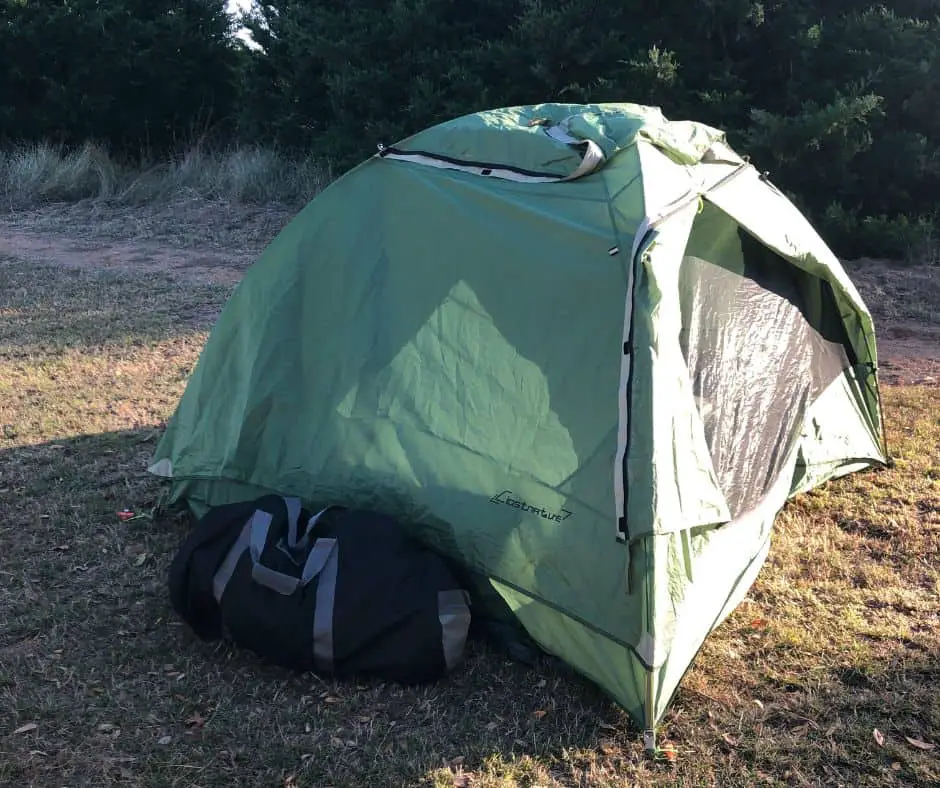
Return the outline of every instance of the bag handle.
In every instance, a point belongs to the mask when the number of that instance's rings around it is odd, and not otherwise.
[[[270,513],[262,510],[256,510],[248,524],[249,553],[252,561],[252,579],[282,595],[288,596],[309,583],[322,572],[337,546],[337,540],[333,538],[318,538],[309,553],[299,578],[270,569],[261,562],[261,555],[265,547],[273,518]],[[320,516],[327,510],[324,510],[309,519],[305,533],[301,541],[305,542]],[[296,530],[294,536],[296,540]]]
[[[301,499],[297,497],[285,497],[281,496],[286,508],[288,528],[287,539],[288,546],[293,550],[298,544],[297,532],[298,522],[302,505]]]
[[[323,509],[309,518],[302,537],[298,540],[296,527],[300,509],[296,508],[296,513],[292,512],[289,504],[288,513],[289,519],[287,540],[288,548],[292,550],[299,549],[306,549],[311,533],[321,518],[329,511],[339,507],[335,505],[328,506]],[[298,502],[297,506],[299,507],[299,499],[285,499],[285,501],[294,500]]]

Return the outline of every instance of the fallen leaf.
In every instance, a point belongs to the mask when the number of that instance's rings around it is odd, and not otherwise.
[[[599,743],[599,748],[604,754],[609,755],[617,751],[616,743],[608,739],[602,739]]]
[[[135,559],[134,564],[136,567],[140,567],[148,560],[148,555],[145,551],[144,553],[142,553]]]
[[[187,727],[196,728],[201,728],[205,724],[205,720],[198,712],[194,712],[186,721],[185,723]]]
[[[885,742],[884,735],[877,729],[873,729],[873,736],[875,740],[879,746],[884,746]]]
[[[342,699],[338,697],[332,696],[328,696],[324,699],[326,703],[331,704],[341,703]]]
[[[659,758],[674,762],[678,759],[678,754],[675,748],[672,744],[665,744],[659,748],[657,754]]]
[[[892,770],[896,771],[900,771],[902,767],[901,763],[894,761],[896,762],[892,762],[891,766]]]
[[[737,747],[737,741],[727,733],[722,734],[722,739],[728,744],[733,747]]]
[[[15,730],[13,734],[21,734],[31,732],[37,730],[38,726],[37,723],[32,722],[23,725]]]
[[[548,711],[539,709],[539,710],[534,711],[532,716],[537,719],[541,719],[545,717]]]
[[[114,725],[110,723],[103,723],[98,725],[97,730],[100,732],[109,732],[114,729]]]
[[[341,748],[345,746],[343,741],[336,737],[331,737],[331,743],[334,747]]]
[[[928,751],[934,749],[936,745],[917,739],[905,736],[906,741],[914,747],[919,749]]]
[[[163,736],[158,740],[157,745],[164,746],[170,744],[172,740],[172,736]]]
[[[754,702],[759,708],[764,709],[764,705],[759,699],[755,699]]]
[[[487,731],[491,731],[495,730],[498,726],[499,725],[495,722],[490,722],[486,724],[485,728]]]

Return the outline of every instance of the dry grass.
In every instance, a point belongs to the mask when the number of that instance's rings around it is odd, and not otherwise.
[[[244,147],[210,152],[195,147],[179,157],[154,165],[128,164],[114,160],[105,149],[90,143],[76,150],[49,144],[34,144],[0,151],[0,208],[25,209],[50,203],[67,203],[85,200],[105,201],[111,204],[137,206],[163,202],[188,195],[210,200],[223,199],[241,203],[264,204],[275,202],[297,206],[309,200],[329,182],[332,174],[315,160],[292,160],[272,150],[256,147]]]
[[[244,652],[197,642],[169,610],[165,584],[167,566],[186,526],[182,521],[149,519],[161,487],[143,472],[162,422],[171,413],[226,289],[177,283],[166,277],[67,270],[0,261],[0,735],[0,784],[13,786],[106,785],[173,786],[507,786],[759,785],[926,786],[940,784],[940,415],[940,388],[888,389],[886,418],[897,467],[835,482],[787,507],[780,520],[770,559],[748,599],[705,646],[665,721],[664,734],[679,750],[675,764],[647,762],[624,715],[587,683],[549,668],[527,669],[474,644],[465,667],[449,681],[419,690],[373,684],[341,685],[264,666]],[[144,516],[123,524],[114,513],[126,506]],[[909,745],[904,736],[939,745],[932,752]]]

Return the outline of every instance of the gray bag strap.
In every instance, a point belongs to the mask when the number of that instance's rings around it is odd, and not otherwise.
[[[227,553],[225,558],[213,577],[213,595],[217,603],[220,604],[226,587],[232,576],[239,560],[244,552],[249,549],[250,519],[243,527],[238,538]]]
[[[298,548],[305,549],[313,530],[321,518],[329,511],[337,507],[331,504],[309,518],[303,535],[297,543],[289,543],[290,548],[294,549]]]
[[[289,595],[319,576],[319,582],[316,593],[313,628],[313,649],[315,662],[321,671],[331,672],[334,664],[333,624],[338,565],[338,541],[334,538],[322,537],[316,540],[305,562],[300,579],[274,571],[259,562],[265,546],[272,519],[271,514],[257,509],[244,526],[213,578],[213,595],[220,605],[225,590],[242,555],[248,550],[252,559],[252,579],[284,595]],[[327,507],[309,519],[301,542],[305,542],[324,513],[334,507]]]
[[[297,535],[299,518],[302,506],[300,497],[283,497],[287,512],[288,528],[287,542],[289,547],[293,549],[298,545],[298,537]]]
[[[270,569],[260,563],[260,557],[264,549],[272,520],[272,514],[257,509],[243,527],[237,539],[228,552],[213,578],[213,596],[220,605],[226,588],[242,555],[246,550],[250,551],[253,564],[252,575],[254,580],[284,595],[289,595],[310,582],[323,571],[337,547],[335,539],[318,539],[309,553],[299,579]],[[297,528],[301,506],[300,498],[284,498],[288,513],[288,542],[291,548],[305,547],[312,530],[323,515],[334,507],[329,506],[309,518],[303,537],[297,541]],[[335,566],[330,586],[335,586]]]
[[[257,582],[283,595],[290,595],[313,580],[325,567],[331,555],[336,548],[336,539],[319,538],[309,553],[300,577],[296,577],[270,569],[261,562],[261,556],[266,544],[272,519],[272,514],[258,509],[253,515],[247,526],[249,530],[249,549],[252,561],[252,578]],[[308,532],[311,527],[308,522]]]
[[[461,661],[463,657],[470,624],[469,596],[466,591],[459,589],[440,591],[438,595],[438,605],[439,619],[442,630],[442,644],[446,667],[447,671],[452,671]]]
[[[334,549],[332,549],[322,570],[317,589],[316,595],[313,628],[313,654],[315,663],[320,671],[332,673],[334,661],[333,622],[338,564],[338,543],[333,539],[326,540],[321,538],[318,543],[325,541],[334,542]]]

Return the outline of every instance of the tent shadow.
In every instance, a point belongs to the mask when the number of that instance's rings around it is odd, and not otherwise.
[[[456,759],[467,773],[531,758],[547,768],[613,747],[628,763],[639,754],[638,732],[625,714],[595,686],[550,660],[528,667],[478,639],[471,640],[464,663],[448,678],[427,686],[407,687],[368,680],[339,682],[280,669],[228,644],[200,642],[172,613],[166,590],[166,569],[190,524],[164,515],[121,523],[115,513],[123,507],[145,514],[159,497],[163,484],[144,472],[157,431],[152,427],[55,440],[31,446],[0,446],[0,542],[6,552],[2,568],[16,571],[0,587],[0,661],[15,672],[59,671],[58,649],[73,675],[67,688],[36,680],[19,684],[17,704],[44,719],[42,709],[55,707],[58,720],[81,720],[91,704],[105,720],[153,715],[182,741],[187,734],[179,696],[202,712],[220,710],[187,757],[199,765],[221,750],[243,753],[254,776],[284,768],[302,768],[302,785],[416,784]],[[708,775],[739,785],[743,768],[777,774],[794,765],[813,783],[829,781],[833,768],[851,785],[860,774],[876,779],[896,761],[912,780],[925,779],[933,756],[904,744],[903,735],[936,741],[936,663],[930,631],[881,651],[877,663],[835,664],[808,677],[795,664],[792,683],[753,676],[732,703],[717,704],[681,687],[664,723],[670,740],[681,744],[684,754],[678,768],[695,771],[696,752],[707,761]],[[735,741],[733,760],[721,732],[744,729],[761,733]],[[871,729],[878,727],[890,741],[884,749],[872,748]],[[717,696],[737,680],[722,675],[715,678]],[[820,747],[819,737],[831,729],[837,746]],[[98,694],[101,679],[115,682],[116,691]],[[24,738],[10,747],[32,746]]]
[[[201,736],[206,751],[250,749],[253,758],[298,761],[300,749],[316,752],[305,774],[317,785],[316,773],[330,784],[346,784],[351,774],[362,786],[372,772],[380,785],[390,774],[381,757],[388,740],[411,755],[395,759],[396,783],[418,779],[421,773],[459,756],[478,764],[497,751],[507,761],[515,755],[555,757],[565,748],[592,749],[604,736],[603,723],[629,731],[628,719],[595,687],[549,659],[527,666],[478,638],[471,639],[464,661],[450,677],[426,686],[400,686],[367,679],[341,682],[278,668],[226,642],[201,642],[171,611],[166,582],[169,563],[191,526],[191,519],[157,511],[153,520],[147,516],[162,495],[163,483],[144,471],[158,431],[150,427],[60,439],[30,446],[0,446],[0,541],[5,551],[4,567],[17,567],[17,576],[0,594],[5,613],[0,622],[0,659],[16,670],[32,670],[37,656],[64,652],[75,683],[69,691],[47,688],[41,681],[24,690],[18,702],[26,709],[55,703],[59,720],[80,719],[91,702],[106,719],[153,715],[170,723],[178,716],[181,693],[193,698],[203,712],[208,708],[226,709]],[[306,722],[314,732],[301,743],[289,738],[269,739],[272,727],[304,728]],[[111,675],[119,691],[85,697],[83,688]],[[337,753],[331,745],[338,732],[359,744]],[[116,514],[125,507],[142,517],[123,523]],[[162,680],[170,665],[184,679]],[[251,738],[263,730],[264,747]]]
[[[718,784],[739,784],[742,765],[753,774],[799,775],[801,784],[885,785],[887,773],[909,785],[936,785],[936,751],[921,750],[904,739],[910,737],[936,745],[939,735],[936,688],[938,666],[930,638],[922,635],[914,638],[877,643],[877,658],[861,656],[845,659],[804,656],[801,661],[775,660],[769,675],[744,670],[744,676],[716,676],[713,692],[726,698],[720,701],[681,686],[663,724],[671,741],[679,742],[688,755],[699,753],[707,759]],[[884,734],[885,744],[877,743],[876,729]],[[724,693],[735,687],[733,702]],[[806,662],[817,666],[813,672],[806,669]],[[761,655],[754,654],[754,662],[762,662]]]

